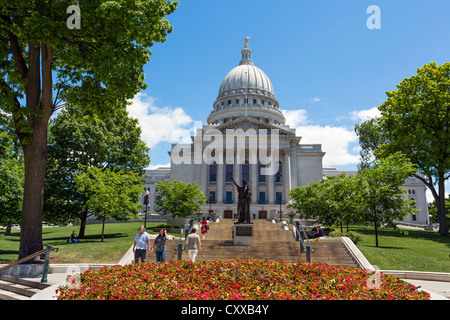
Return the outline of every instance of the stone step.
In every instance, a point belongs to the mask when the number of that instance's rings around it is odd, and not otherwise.
[[[274,223],[264,220],[253,220],[255,229],[254,236],[254,245],[251,247],[233,245],[231,230],[234,220],[228,219],[222,219],[218,222],[210,222],[208,231],[204,240],[200,230],[197,231],[201,239],[202,250],[198,251],[196,261],[221,260],[225,259],[246,258],[252,258],[276,261],[280,259],[290,263],[296,262],[300,260],[306,260],[306,253],[300,253],[300,242],[295,240],[292,230],[285,230],[281,223]],[[315,242],[311,240],[311,245],[314,251],[311,255],[311,261],[317,261],[329,264],[344,265],[358,267],[349,254],[339,238],[322,238]],[[165,262],[178,259],[178,255],[175,249],[178,240],[171,240],[168,242]],[[147,256],[147,262],[156,262],[156,257],[154,253],[149,253]],[[183,252],[182,257],[183,260],[188,260],[188,255]]]
[[[26,300],[28,299],[41,290],[46,288],[49,286],[48,284],[35,281],[31,281],[23,279],[13,277],[5,275],[1,275],[0,278],[0,300]]]

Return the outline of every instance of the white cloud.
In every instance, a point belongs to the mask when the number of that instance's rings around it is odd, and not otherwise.
[[[128,111],[131,117],[138,119],[142,132],[141,138],[147,143],[147,146],[151,148],[156,146],[159,142],[178,142],[181,140],[186,141],[186,137],[190,137],[191,131],[189,127],[193,125],[193,120],[185,111],[185,110],[179,107],[174,108],[166,107],[159,107],[155,105],[155,98],[139,93],[131,100],[132,104],[127,107]]]
[[[377,107],[373,107],[373,108],[365,110],[355,111],[350,112],[350,119],[356,121],[366,121],[366,120],[381,116],[381,114]]]
[[[323,159],[323,165],[328,166],[351,165],[359,163],[359,147],[351,144],[358,142],[358,138],[354,131],[344,127],[325,126],[313,125],[307,125],[309,121],[306,114],[306,110],[300,109],[298,110],[281,110],[285,116],[286,120],[286,124],[296,129],[296,135],[302,137],[301,144],[322,144],[322,151],[326,152],[326,153]]]
[[[355,164],[359,164],[359,154],[351,153],[358,149],[350,144],[358,142],[358,138],[354,131],[350,130],[345,127],[340,127],[311,125],[312,126],[300,126],[296,128],[296,135],[302,137],[300,144],[322,144],[322,150],[326,153],[323,159],[323,167],[333,166]]]
[[[288,125],[295,128],[296,127],[303,124],[303,125],[308,123],[306,112],[307,111],[302,109],[294,110],[279,110],[282,112],[286,119],[286,125]]]
[[[320,100],[320,98],[318,97],[314,97],[309,100],[313,103],[318,103]]]

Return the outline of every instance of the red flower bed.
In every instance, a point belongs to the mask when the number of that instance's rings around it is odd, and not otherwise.
[[[290,264],[283,261],[249,260],[228,260],[201,262],[175,261],[157,264],[149,263],[141,263],[124,266],[105,267],[98,271],[88,270],[82,274],[80,284],[75,286],[70,283],[57,289],[59,300],[123,300],[146,299],[179,300],[256,300],[260,299],[281,300],[295,299],[378,300],[398,299],[403,300],[429,300],[429,294],[408,283],[389,275],[380,274],[378,285],[372,285],[373,274],[360,269],[316,263],[308,263],[300,261],[296,264]]]

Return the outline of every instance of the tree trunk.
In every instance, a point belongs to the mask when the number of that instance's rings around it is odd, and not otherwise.
[[[439,231],[438,231],[441,236],[447,236],[449,235],[446,215],[445,200],[445,188],[444,173],[439,172],[439,177],[438,186],[439,197],[437,202],[436,200],[437,206],[437,211],[439,223]]]
[[[25,177],[22,212],[21,233],[19,252],[19,259],[27,256],[43,249],[42,234],[42,219],[44,187],[47,159],[47,141],[48,121],[53,111],[52,104],[52,50],[49,42],[42,44],[42,97],[41,94],[41,47],[37,46],[30,42],[28,52],[29,66],[27,74],[26,99],[26,103],[27,107],[30,111],[30,115],[27,116],[27,120],[32,130],[31,133],[26,134],[26,138],[21,139],[24,157]],[[30,138],[31,140],[24,140]]]
[[[42,236],[42,213],[43,205],[44,183],[46,169],[47,155],[47,123],[43,121],[39,121],[39,125],[35,123],[31,143],[24,146],[23,150],[24,154],[25,178],[22,213],[21,232],[19,255],[19,259],[27,256],[35,252],[43,249]]]
[[[374,223],[375,239],[376,243],[376,247],[378,247],[378,233],[377,222]]]
[[[85,230],[87,221],[88,213],[88,209],[85,209],[85,211],[83,211],[82,215],[80,218],[80,226],[78,238],[83,239],[85,235]]]
[[[101,238],[101,242],[103,242],[104,238],[104,233],[105,223],[106,215],[104,215],[103,218],[102,233]]]

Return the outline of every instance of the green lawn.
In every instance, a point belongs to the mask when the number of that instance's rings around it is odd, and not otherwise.
[[[362,236],[362,240],[357,246],[371,264],[376,266],[383,270],[405,270],[420,271],[443,272],[450,273],[450,237],[443,237],[438,235],[437,232],[427,231],[405,230],[396,231],[392,229],[380,228],[378,238],[379,247],[375,247],[375,238],[374,229],[370,227],[358,226],[351,226],[349,230]]]
[[[48,244],[58,248],[58,252],[52,251],[50,263],[117,263],[134,242],[134,238],[142,222],[131,222],[129,223],[110,223],[105,225],[105,232],[104,241],[101,243],[101,234],[102,224],[92,224],[86,226],[85,239],[81,239],[79,243],[67,243],[66,239],[69,237],[73,230],[79,233],[79,226],[43,228],[43,241],[44,247]],[[0,263],[10,263],[18,259],[18,252],[20,243],[20,230],[12,230],[11,236],[5,236],[5,232],[3,229],[0,233]],[[147,232],[154,233],[149,229],[161,223],[147,223]]]

